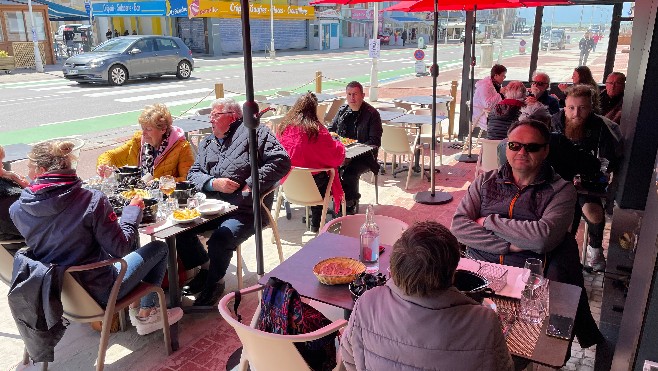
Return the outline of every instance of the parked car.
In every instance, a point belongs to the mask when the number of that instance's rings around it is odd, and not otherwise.
[[[390,36],[388,35],[380,34],[379,33],[378,38],[380,41],[380,45],[389,45],[390,41]]]
[[[190,78],[194,65],[191,51],[180,38],[168,36],[143,36],[126,36],[113,38],[99,45],[91,51],[77,55],[67,59],[63,67],[64,77],[81,83],[97,82],[108,83],[112,85],[121,85],[132,79],[150,77],[159,77],[163,75],[175,75],[180,79]]]
[[[542,38],[541,49],[545,50],[549,48],[549,43],[551,49],[565,49],[566,39],[566,34],[564,30],[560,29],[555,29],[550,31],[550,33],[545,34]]]

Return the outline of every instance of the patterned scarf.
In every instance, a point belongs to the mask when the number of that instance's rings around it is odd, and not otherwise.
[[[155,160],[159,154],[163,153],[166,148],[167,148],[169,136],[171,132],[170,130],[164,133],[161,144],[157,149],[153,146],[145,142],[144,143],[142,148],[141,159],[141,176],[148,174],[154,175],[154,164]]]

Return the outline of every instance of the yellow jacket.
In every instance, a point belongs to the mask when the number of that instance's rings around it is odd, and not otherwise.
[[[154,172],[153,177],[158,178],[165,175],[170,175],[175,177],[177,181],[185,181],[190,168],[194,162],[194,156],[189,142],[184,138],[182,129],[174,126],[169,138],[169,143],[165,151],[157,156],[154,162]],[[127,166],[141,166],[142,131],[137,131],[132,138],[119,147],[105,152],[98,157],[97,165],[111,165],[116,167]]]

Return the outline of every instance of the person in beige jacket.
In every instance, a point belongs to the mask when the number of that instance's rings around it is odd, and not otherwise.
[[[497,314],[491,309],[481,305],[457,290],[453,285],[453,277],[460,258],[458,241],[447,228],[436,222],[424,221],[411,226],[394,245],[390,261],[391,277],[385,286],[376,287],[363,294],[357,301],[341,341],[341,352],[346,370],[487,370],[498,371],[513,370],[513,365]]]

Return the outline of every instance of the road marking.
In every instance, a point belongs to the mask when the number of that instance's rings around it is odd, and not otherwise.
[[[185,85],[182,83],[174,83],[170,84],[164,84],[160,85],[141,88],[131,89],[113,89],[110,91],[101,92],[97,93],[84,94],[85,97],[100,97],[118,95],[122,95],[142,92],[163,90],[166,89],[183,88]]]
[[[207,93],[213,89],[204,88],[202,89],[195,89],[184,91],[178,91],[166,93],[148,95],[136,97],[124,98],[115,99],[114,101],[123,103],[136,102],[148,100],[155,99],[170,97],[182,95],[187,95],[201,93]]]
[[[70,89],[74,87],[74,86],[69,85],[67,86],[62,86],[56,85],[58,86],[53,86],[41,88],[31,88],[28,90],[37,91],[44,91],[62,89]]]
[[[102,115],[100,115],[89,117],[64,121],[56,122],[41,124],[39,125],[40,127],[58,125],[63,124],[67,124],[81,121],[98,119],[101,118],[114,116],[119,115],[123,115],[132,112],[140,112],[143,110],[137,110],[133,111],[127,111]]]

